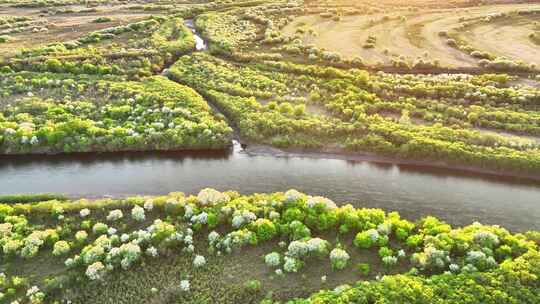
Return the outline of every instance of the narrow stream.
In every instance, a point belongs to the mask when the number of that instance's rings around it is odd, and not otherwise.
[[[207,49],[207,45],[205,41],[199,36],[195,28],[193,19],[189,19],[185,20],[185,25],[193,32],[196,44],[196,50],[198,51],[202,51]]]
[[[284,191],[294,188],[307,193],[326,196],[339,203],[350,202],[357,206],[375,207],[399,211],[404,217],[415,218],[431,214],[458,225],[468,224],[476,220],[489,224],[498,224],[513,230],[540,229],[540,186],[517,179],[504,179],[443,169],[330,159],[319,159],[304,157],[279,157],[267,155],[252,155],[246,152],[236,143],[233,150],[218,152],[195,152],[99,154],[5,157],[0,158],[0,194],[53,192],[64,193],[74,197],[89,197],[93,198],[107,196],[121,197],[140,194],[150,195],[179,191],[196,194],[202,188],[211,187],[221,190],[236,190],[244,194],[265,192]]]

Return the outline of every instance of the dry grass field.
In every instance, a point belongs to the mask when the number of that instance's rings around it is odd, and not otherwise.
[[[498,57],[503,56],[509,59],[538,64],[540,60],[540,47],[529,38],[529,34],[534,31],[534,22],[540,19],[540,14],[518,16],[517,12],[540,10],[540,4],[498,4],[472,7],[433,9],[429,8],[415,9],[396,8],[392,10],[381,8],[381,12],[365,14],[344,15],[338,20],[316,13],[300,16],[288,24],[283,30],[286,35],[300,37],[304,43],[309,44],[335,52],[349,58],[360,56],[367,64],[389,64],[393,58],[404,58],[411,61],[420,58],[427,60],[436,60],[444,67],[473,67],[478,65],[478,59],[469,53],[449,45],[446,33],[453,35],[476,50],[487,52]],[[509,17],[494,19],[487,23],[484,19],[494,14],[508,14]],[[369,47],[365,44],[370,37],[375,38],[375,43]],[[465,22],[473,23],[464,30],[459,27]]]

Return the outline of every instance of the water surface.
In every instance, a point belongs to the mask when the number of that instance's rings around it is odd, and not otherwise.
[[[415,218],[429,214],[438,216],[454,224],[468,224],[476,220],[490,224],[499,224],[513,230],[540,229],[540,185],[517,179],[486,176],[443,169],[332,159],[321,159],[302,157],[278,157],[266,155],[249,155],[236,146],[235,150],[226,152],[93,154],[86,155],[32,156],[0,158],[0,194],[53,192],[64,193],[74,197],[99,197],[108,196],[121,197],[140,194],[163,194],[174,191],[196,194],[201,188],[212,187],[221,190],[235,190],[245,193],[285,191],[292,188],[314,195],[326,196],[340,203],[350,202],[357,206],[376,207],[399,211],[404,217]]]

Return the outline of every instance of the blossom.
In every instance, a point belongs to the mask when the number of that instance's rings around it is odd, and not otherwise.
[[[71,268],[75,266],[76,264],[76,262],[74,258],[69,258],[65,260],[64,265],[69,268]]]
[[[79,213],[82,218],[87,217],[91,213],[89,209],[87,208],[83,208],[85,209],[81,209]]]
[[[479,231],[474,234],[474,241],[482,246],[491,248],[499,244],[499,240],[498,236],[491,232],[487,231]]]
[[[315,253],[320,254],[327,254],[329,245],[327,241],[319,238],[312,238],[307,241],[308,250]]]
[[[30,140],[30,144],[33,145],[37,145],[39,142],[38,138],[36,136],[32,136]]]
[[[284,265],[283,269],[287,272],[297,272],[301,267],[301,261],[298,259],[286,256],[284,259]]]
[[[213,231],[209,233],[208,238],[210,245],[214,245],[215,244],[219,241],[220,235],[215,231]]]
[[[198,193],[197,198],[200,204],[204,206],[216,205],[217,204],[229,201],[230,197],[226,194],[220,192],[214,189],[209,188],[205,188]]]
[[[152,200],[148,200],[146,201],[145,202],[143,207],[148,211],[151,211],[153,208],[153,202]]]
[[[152,257],[156,257],[158,256],[158,252],[156,248],[152,246],[152,247],[147,248],[146,252],[147,254],[148,255]]]
[[[123,218],[123,214],[121,210],[117,209],[110,211],[107,217],[106,217],[108,221],[116,221],[122,218]]]
[[[39,293],[39,288],[36,286],[32,286],[32,287],[28,289],[26,295],[29,296],[30,296],[37,293],[38,291]]]
[[[393,256],[386,256],[382,258],[382,260],[383,264],[388,267],[393,266],[397,264],[397,257]]]
[[[180,290],[184,292],[186,292],[190,290],[190,282],[187,280],[181,280],[180,283]]]
[[[91,264],[98,261],[102,258],[105,253],[105,249],[101,245],[97,245],[95,246],[90,247],[82,254],[82,258],[85,264]]]
[[[8,236],[11,235],[13,226],[11,223],[0,223],[0,238],[3,238]]]
[[[243,216],[239,215],[237,215],[233,217],[232,222],[232,226],[235,228],[237,228],[243,225],[244,224],[244,220]]]
[[[70,250],[71,249],[69,243],[65,241],[59,241],[55,243],[53,247],[53,255],[57,256],[67,254]]]
[[[307,243],[303,241],[294,241],[289,244],[287,252],[288,255],[294,257],[301,257],[306,255],[309,253],[309,249]]]
[[[118,230],[112,227],[111,227],[107,230],[107,234],[113,236],[111,235],[115,235],[117,231]]]
[[[145,212],[144,208],[139,207],[141,206],[135,205],[131,211],[131,214],[133,219],[140,222],[145,220]]]
[[[316,197],[309,197],[307,201],[307,205],[310,209],[316,206],[322,206],[325,210],[329,210],[336,209],[337,205],[331,200],[327,198],[319,196],[314,196]]]
[[[4,134],[7,135],[12,135],[16,133],[16,130],[15,130],[11,128],[7,128],[4,130]]]
[[[294,202],[302,198],[305,195],[294,189],[291,189],[284,193],[285,198],[285,202],[288,203]]]
[[[123,269],[126,269],[130,267],[133,263],[139,259],[141,251],[141,249],[138,245],[133,242],[130,243],[122,244],[119,249],[119,255],[122,256],[121,265]]]
[[[484,252],[480,251],[476,251],[472,250],[474,251],[469,251],[467,254],[466,259],[468,262],[472,262],[473,264],[479,261],[485,260],[486,259],[486,255]]]
[[[87,277],[91,280],[97,280],[101,278],[105,269],[105,267],[100,261],[96,262],[87,267],[86,273],[85,273]]]
[[[204,256],[198,255],[196,255],[193,261],[193,265],[197,268],[204,266],[206,264],[206,260]]]
[[[367,233],[369,237],[370,237],[373,242],[376,242],[378,240],[379,236],[379,232],[377,230],[373,229],[369,229],[368,231],[367,229]]]
[[[269,267],[276,267],[280,265],[280,261],[281,259],[280,254],[276,252],[273,252],[266,255],[265,256],[264,261],[265,259],[265,264]]]
[[[392,231],[392,224],[389,222],[384,222],[386,223],[382,223],[377,226],[377,232],[380,234],[385,235],[389,235]]]
[[[275,211],[271,211],[269,215],[269,217],[271,220],[275,220],[280,218],[280,213]]]
[[[344,250],[339,248],[334,248],[330,253],[330,257],[331,263],[334,269],[342,269],[346,267],[347,263],[350,258],[349,254]]]
[[[208,213],[204,212],[201,212],[200,214],[192,216],[191,218],[191,222],[195,224],[197,223],[202,224],[206,224],[208,221]]]

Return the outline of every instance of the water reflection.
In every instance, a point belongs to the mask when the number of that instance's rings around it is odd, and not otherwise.
[[[84,154],[49,156],[0,157],[0,194],[39,192],[57,192],[79,197],[125,196],[140,194],[160,194],[176,191],[196,194],[201,188],[210,187],[222,190],[236,190],[245,193],[283,191],[292,188],[313,194],[327,196],[338,202],[350,202],[357,206],[376,207],[398,211],[407,217],[416,218],[429,214],[437,215],[454,224],[468,224],[476,220],[486,223],[500,224],[514,230],[540,229],[540,186],[533,182],[510,178],[503,178],[435,168],[332,159],[322,159],[303,157],[277,157],[266,155],[249,155],[236,144],[233,150],[215,152],[203,151],[157,153],[153,152],[111,154]]]

